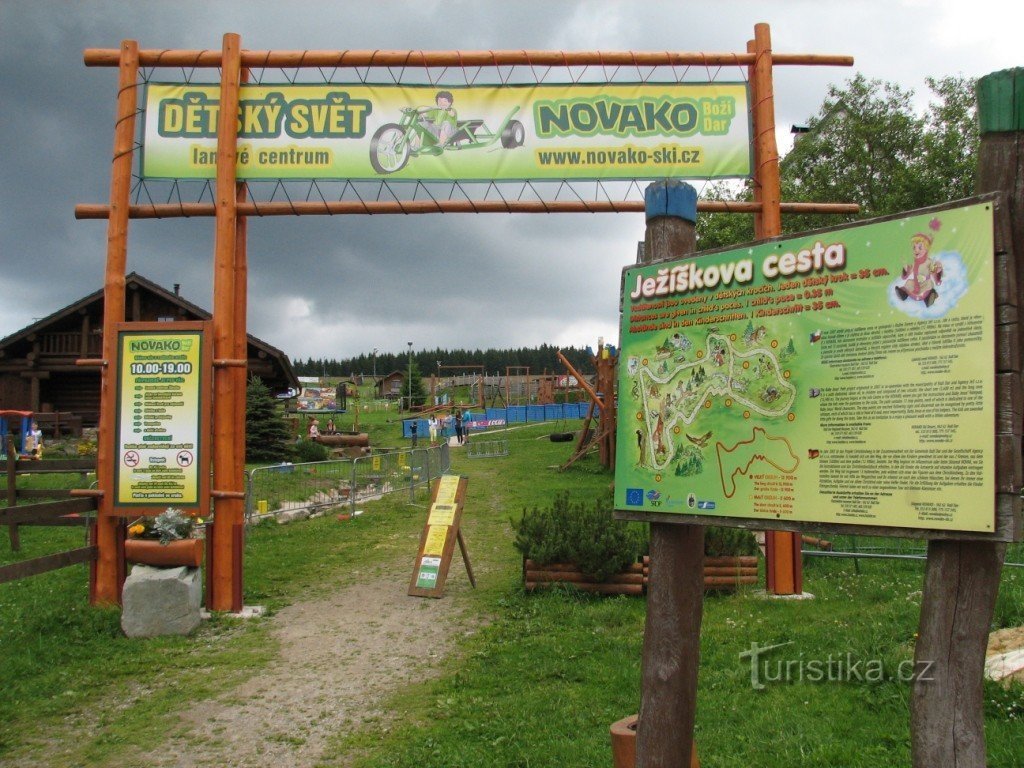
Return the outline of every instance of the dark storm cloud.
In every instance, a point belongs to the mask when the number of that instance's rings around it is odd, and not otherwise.
[[[922,5],[870,2],[859,5],[856,25],[840,7],[817,3],[559,2],[247,2],[52,2],[5,0],[0,6],[0,146],[3,155],[0,194],[1,337],[101,286],[106,242],[106,222],[76,222],[74,204],[108,200],[116,85],[115,70],[84,68],[81,51],[88,47],[115,47],[125,37],[151,48],[220,48],[222,32],[237,31],[249,49],[467,49],[742,50],[757,21],[771,22],[775,51],[857,54],[857,69],[922,90],[925,75],[980,74],[1007,64],[973,63],[956,39],[973,40],[972,18],[952,3]],[[410,339],[418,347],[479,348],[553,343],[591,345],[599,333],[615,338],[620,268],[631,261],[644,228],[642,215],[566,216],[356,216],[256,219],[249,223],[249,330],[294,356],[347,356],[376,348],[399,352]],[[128,267],[168,287],[179,282],[186,298],[209,308],[212,302],[212,220],[134,221],[130,230]],[[843,82],[854,70],[776,68],[777,121],[782,130],[814,113],[829,82]],[[736,79],[740,73],[708,71],[709,78]],[[908,46],[907,28],[929,45]],[[974,46],[973,55],[980,58],[998,46]],[[163,70],[169,80],[181,73]]]

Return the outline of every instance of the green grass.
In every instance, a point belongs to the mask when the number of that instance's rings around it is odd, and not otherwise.
[[[324,766],[383,767],[597,766],[610,764],[608,724],[638,710],[645,601],[637,598],[594,598],[563,589],[540,595],[524,595],[509,519],[563,489],[584,500],[606,489],[611,479],[590,457],[563,474],[552,469],[566,460],[573,445],[550,443],[546,434],[576,426],[570,423],[509,430],[509,457],[473,460],[454,450],[454,470],[470,478],[463,528],[480,587],[470,590],[457,555],[450,572],[447,600],[459,601],[482,620],[478,629],[462,638],[440,677],[405,688],[379,708],[388,715],[353,734],[337,734],[320,761]],[[763,690],[752,690],[750,661],[739,656],[753,644],[792,643],[767,655],[765,661],[847,659],[878,662],[888,678],[913,656],[924,564],[904,561],[861,561],[808,559],[804,587],[818,597],[806,603],[765,601],[748,592],[705,599],[697,735],[702,766],[884,766],[909,764],[909,684],[897,681],[767,682]],[[0,586],[0,761],[27,759],[50,734],[64,734],[62,765],[116,765],[130,750],[155,748],[175,728],[180,710],[235,685],[272,662],[275,650],[265,623],[215,618],[190,637],[131,641],[120,635],[118,611],[90,609],[85,596],[85,569],[79,566]],[[247,533],[245,603],[267,605],[272,612],[298,600],[411,564],[425,513],[423,494],[412,507],[403,492],[363,506],[366,513],[341,526],[332,515],[286,526],[266,522]],[[1024,689],[986,686],[986,725],[990,767],[1007,768],[1024,763]],[[81,529],[22,529],[23,552],[12,555],[0,537],[0,564],[79,545]],[[1007,568],[996,609],[995,627],[1024,621],[1024,571]],[[364,414],[361,419],[378,419],[381,438],[400,446],[393,414]]]

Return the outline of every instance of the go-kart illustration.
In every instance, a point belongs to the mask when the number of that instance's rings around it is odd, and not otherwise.
[[[450,127],[447,131],[439,130],[440,123],[434,116],[437,112],[436,107],[403,107],[400,122],[383,124],[374,134],[370,144],[370,162],[375,171],[382,174],[394,173],[404,168],[410,158],[422,155],[439,155],[446,151],[475,149],[488,146],[500,140],[502,148],[511,149],[524,145],[525,130],[521,122],[512,118],[519,110],[518,105],[507,114],[497,130],[493,131],[480,119],[459,120],[447,119]]]

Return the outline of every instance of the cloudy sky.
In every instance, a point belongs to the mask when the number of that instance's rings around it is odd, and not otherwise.
[[[778,68],[774,84],[781,149],[791,123],[804,123],[818,108],[829,83],[842,83],[856,72],[895,82],[926,97],[925,77],[958,74],[976,76],[1022,64],[1018,38],[1024,17],[1018,2],[929,0],[845,3],[797,0],[751,2],[503,0],[406,0],[193,2],[1,0],[0,17],[0,338],[103,286],[106,222],[74,220],[74,204],[107,202],[117,75],[114,69],[83,67],[83,48],[116,47],[122,39],[136,39],[142,48],[220,48],[223,32],[238,32],[246,49],[463,49],[743,51],[757,21],[770,23],[775,52],[854,55],[854,68]],[[373,350],[403,352],[409,340],[418,348],[499,348],[542,344],[592,346],[599,335],[615,340],[620,269],[632,261],[645,225],[641,214],[559,215],[453,215],[274,218],[250,222],[249,331],[296,357],[346,357]],[[213,219],[131,222],[128,267],[168,287],[180,282],[183,296],[209,309],[212,303]]]

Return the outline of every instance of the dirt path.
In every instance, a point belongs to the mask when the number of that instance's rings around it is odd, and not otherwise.
[[[183,715],[185,731],[151,754],[133,756],[129,763],[164,768],[194,768],[210,766],[316,766],[330,737],[382,714],[379,707],[385,697],[402,686],[438,673],[440,663],[452,650],[455,636],[466,629],[459,603],[451,594],[441,601],[406,596],[408,574],[391,570],[316,600],[293,604],[266,620],[273,622],[272,634],[281,646],[278,658],[254,678],[216,699],[200,703]]]

